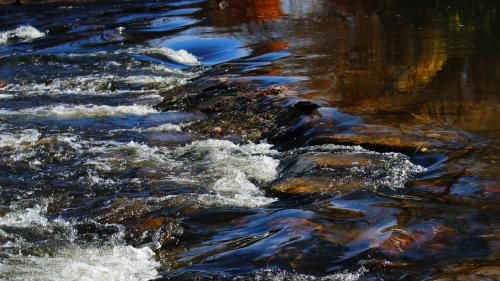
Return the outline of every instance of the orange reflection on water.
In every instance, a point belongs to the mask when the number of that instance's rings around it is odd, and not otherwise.
[[[283,14],[281,10],[281,4],[279,0],[223,0],[217,2],[217,8],[213,10],[211,17],[217,23],[225,25],[235,25],[252,22],[262,22],[274,20],[280,18]]]

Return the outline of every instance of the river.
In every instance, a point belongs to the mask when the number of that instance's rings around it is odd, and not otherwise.
[[[500,90],[500,5],[494,1],[407,1],[190,0],[184,1],[21,1],[22,5],[0,5],[0,280],[288,280],[498,280],[499,276]]]

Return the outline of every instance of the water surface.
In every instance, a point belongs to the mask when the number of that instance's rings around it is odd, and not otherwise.
[[[0,280],[269,280],[498,280],[498,173],[500,102],[499,5],[492,1],[358,1],[228,0],[222,1],[109,1],[97,3],[31,4],[0,7]],[[254,94],[270,96],[247,111],[227,110],[235,104],[220,97]],[[266,113],[272,114],[276,105],[288,113],[269,124]],[[205,81],[215,81],[231,87],[196,88]],[[234,124],[218,123],[217,114],[228,114]],[[201,94],[184,105],[176,92],[181,96]],[[266,124],[275,129],[269,135],[260,134]],[[260,119],[254,133],[246,128]],[[226,108],[217,108],[221,98]]]

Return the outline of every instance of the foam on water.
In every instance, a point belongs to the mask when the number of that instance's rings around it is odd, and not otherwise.
[[[37,129],[28,129],[17,132],[0,132],[0,146],[1,150],[0,157],[0,163],[4,165],[14,167],[18,165],[24,166],[26,162],[30,168],[36,169],[54,160],[59,161],[64,161],[70,159],[77,154],[82,152],[82,141],[77,137],[73,135],[55,135],[42,137],[42,135]]]
[[[138,143],[132,141],[128,143],[123,143],[111,141],[105,141],[101,142],[91,142],[87,150],[90,155],[85,164],[89,166],[93,166],[97,171],[105,172],[112,171],[118,171],[132,167],[154,167],[164,165],[166,166],[167,163],[174,164],[174,161],[169,158],[165,149]]]
[[[14,41],[30,41],[37,38],[44,37],[45,33],[40,31],[34,27],[29,25],[24,25],[16,28],[15,29],[2,32],[0,32],[0,44],[9,43],[7,42]]]
[[[151,249],[146,247],[140,248],[135,248],[131,246],[123,246],[86,247],[73,246],[62,249],[53,255],[40,257],[32,256],[19,257],[18,260],[12,260],[7,264],[0,265],[0,277],[3,276],[4,280],[61,281],[71,280],[80,281],[135,281],[150,280],[158,277],[158,273],[156,269],[160,264],[154,259],[154,254]]]
[[[196,158],[203,159],[202,164],[208,163],[210,172],[214,175],[224,175],[235,176],[234,171],[241,171],[249,179],[255,180],[263,182],[273,180],[277,175],[277,167],[280,161],[269,156],[279,154],[276,150],[271,149],[272,145],[266,143],[258,144],[250,144],[238,145],[226,140],[209,139],[204,141],[197,141],[178,150],[183,153],[191,153]]]
[[[197,161],[192,164],[194,168],[203,170],[202,179],[208,182],[208,187],[215,193],[203,196],[201,198],[208,201],[204,203],[214,204],[253,207],[266,205],[276,200],[275,198],[271,198],[265,197],[263,192],[254,183],[265,183],[274,180],[278,174],[277,169],[280,161],[271,157],[279,152],[271,149],[271,145],[267,144],[256,144],[238,145],[229,141],[213,140],[198,141],[179,149],[180,154],[191,155]]]
[[[151,132],[180,132],[182,131],[182,127],[180,125],[167,123],[158,126],[142,129],[142,131]]]
[[[144,69],[158,75],[166,75],[185,78],[193,78],[197,76],[199,72],[197,71],[187,71],[179,69],[171,68],[165,65],[161,64],[153,64],[151,65],[144,68]]]
[[[148,86],[148,85],[152,85],[156,86],[157,89],[162,89],[162,90],[170,88],[177,85],[181,84],[183,83],[176,83],[180,79],[175,79],[168,77],[161,76],[143,75],[137,75],[135,76],[131,76],[125,77],[124,76],[123,81],[130,84],[142,84]]]
[[[81,244],[77,246],[74,242],[75,232],[71,224],[61,219],[49,219],[44,216],[47,210],[47,204],[37,205],[31,208],[21,209],[16,206],[11,206],[13,211],[0,218],[0,237],[7,237],[9,241],[3,245],[0,245],[0,249],[9,249],[9,259],[0,259],[0,280],[38,280],[42,281],[55,280],[71,280],[92,281],[104,280],[108,281],[119,280],[150,280],[158,276],[156,268],[160,265],[154,258],[154,253],[149,247],[137,248],[120,244],[106,244],[97,246]],[[31,245],[38,246],[31,236],[24,237],[24,232],[18,229],[32,229],[38,231],[44,230],[43,239],[48,240],[58,239],[64,246],[58,248],[49,255],[28,255],[22,254],[21,249]]]
[[[262,207],[268,205],[277,200],[276,198],[271,198],[263,196],[262,191],[256,189],[255,187],[242,187],[246,189],[236,193],[234,192],[229,193],[225,192],[220,194],[205,194],[197,195],[190,199],[203,206],[211,207],[215,206],[224,207],[240,207],[255,208]]]
[[[132,168],[148,168],[142,172],[142,176],[147,176],[148,171],[152,171],[154,176],[160,174],[164,180],[195,183],[206,187],[209,194],[196,194],[196,201],[202,205],[216,205],[254,207],[266,205],[277,199],[265,197],[263,191],[256,185],[266,183],[275,179],[278,173],[279,160],[271,157],[278,154],[269,144],[256,144],[238,145],[229,141],[219,140],[207,140],[194,142],[184,147],[174,148],[156,147],[134,142],[124,143],[110,141],[90,143],[86,150],[89,154],[85,165],[101,172],[114,172]]]
[[[406,155],[393,152],[381,153],[365,149],[360,146],[350,146],[327,144],[326,145],[312,146],[296,149],[288,153],[288,159],[293,159],[293,164],[287,167],[282,173],[284,177],[302,176],[316,174],[331,177],[332,183],[343,184],[341,183],[351,182],[363,185],[359,187],[367,187],[376,188],[380,187],[403,188],[406,182],[410,179],[426,170],[424,167],[412,163]],[[337,167],[321,167],[313,164],[308,160],[308,156],[324,156],[333,158],[348,156],[353,162],[349,165],[340,165]],[[362,164],[355,162],[359,160],[366,162],[368,164]]]
[[[261,281],[326,281],[357,281],[364,275],[369,271],[366,268],[362,267],[357,270],[353,272],[345,271],[332,274],[320,277],[313,276],[304,274],[300,274],[283,270],[278,270],[268,269],[262,270],[256,273],[252,278],[252,280]],[[248,279],[236,277],[234,280],[246,280]]]
[[[47,204],[37,205],[33,207],[22,210],[18,210],[8,213],[4,216],[0,218],[0,226],[26,227],[41,226],[47,226],[49,222],[43,215],[47,209]]]
[[[183,49],[177,51],[166,47],[150,47],[148,48],[140,48],[130,49],[130,51],[137,53],[152,54],[156,54],[164,56],[171,60],[182,64],[189,65],[199,65],[200,63],[197,57]]]
[[[9,148],[13,149],[17,148],[21,145],[32,145],[40,139],[41,134],[38,130],[34,129],[27,129],[16,133],[6,132],[0,132],[0,148]]]
[[[147,105],[137,105],[139,104],[129,105],[112,106],[106,105],[95,105],[93,104],[83,105],[60,104],[53,106],[44,106],[40,107],[23,109],[15,111],[4,109],[0,109],[0,115],[29,116],[45,116],[68,117],[102,117],[109,116],[132,115],[144,115],[158,113],[158,111]]]
[[[48,219],[45,215],[47,211],[48,201],[42,199],[40,203],[27,208],[16,204],[9,206],[10,212],[0,217],[0,241],[4,244],[0,244],[0,251],[4,252],[6,256],[12,257],[20,256],[21,250],[34,246],[39,248],[38,240],[62,240],[70,242],[74,240],[76,234],[70,223],[60,218]],[[32,236],[33,231],[37,233],[37,236]],[[2,260],[5,256],[0,256],[0,264]]]
[[[163,56],[171,60],[182,64],[194,66],[201,64],[196,56],[183,49],[177,50],[177,51],[170,48],[164,47],[149,47],[136,47],[125,49],[116,50],[111,54],[120,56],[128,53],[135,54],[154,54],[158,55]],[[171,74],[183,76],[193,76],[194,73],[190,72],[184,72],[183,70],[170,68],[162,65],[153,64],[144,68],[144,70],[147,70],[159,73],[167,74]],[[75,53],[65,54],[65,56],[73,58],[88,57],[108,57],[110,54],[109,52],[100,51],[88,54]]]
[[[32,82],[15,84],[8,84],[3,87],[4,92],[10,93],[0,95],[0,99],[8,99],[17,96],[25,97],[29,96],[46,95],[54,96],[57,95],[91,95],[108,96],[124,94],[155,94],[161,90],[167,90],[185,84],[189,76],[184,77],[179,74],[171,74],[170,76],[147,75],[115,76],[116,75],[93,76],[81,76],[61,78],[56,78],[44,83]],[[163,74],[168,75],[168,73]]]
[[[166,123],[161,125],[147,128],[141,128],[125,129],[121,129],[111,130],[110,133],[116,133],[129,131],[138,132],[182,132],[182,128],[180,125],[168,123]]]

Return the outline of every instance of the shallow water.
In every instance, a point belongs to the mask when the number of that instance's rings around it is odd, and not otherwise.
[[[401,1],[248,0],[188,1],[106,1],[0,7],[0,280],[463,280],[499,279],[498,194],[500,68],[498,4],[491,1],[421,1],[412,4]],[[258,92],[254,106],[233,105]],[[203,88],[205,81],[225,84]]]

